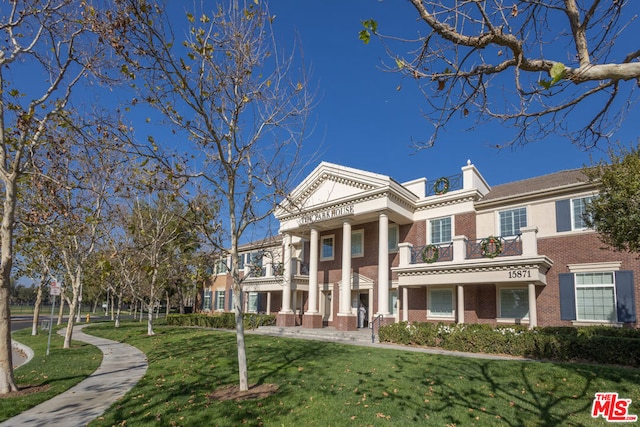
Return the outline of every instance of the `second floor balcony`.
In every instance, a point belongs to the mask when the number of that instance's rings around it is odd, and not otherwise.
[[[455,236],[452,242],[443,244],[432,244],[414,247],[411,243],[403,243],[399,245],[400,260],[399,267],[405,267],[418,264],[434,264],[444,262],[453,262],[457,263],[472,260],[488,259],[517,256],[537,256],[537,229],[533,227],[522,228],[520,235],[509,237],[488,236],[479,239],[471,240],[464,236]]]

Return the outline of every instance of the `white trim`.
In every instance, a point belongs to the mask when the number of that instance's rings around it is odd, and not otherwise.
[[[395,233],[396,239],[394,247],[389,247],[388,250],[389,253],[397,253],[398,251],[398,246],[400,242],[399,229],[399,225],[396,223],[390,223],[388,227],[389,230],[394,229],[395,229]],[[389,246],[391,242],[392,243],[390,238],[387,245]]]
[[[529,208],[530,205],[519,205],[521,206],[516,206],[508,208],[497,210],[495,218],[496,224],[496,231],[495,235],[501,237],[507,238],[516,236],[518,234],[502,235],[500,216],[501,212],[506,212],[523,209],[525,210],[526,223],[524,227],[529,227],[529,219],[530,215]]]
[[[509,321],[512,323],[517,323],[517,321],[525,321],[529,322],[530,315],[529,311],[528,290],[528,285],[518,286],[511,284],[496,284],[496,320],[503,322]],[[501,298],[500,294],[502,290],[524,290],[527,294],[527,316],[522,318],[511,318],[503,317],[502,315]]]
[[[456,317],[456,313],[455,294],[456,296],[455,288],[450,286],[432,286],[427,288],[426,297],[427,297],[426,318],[432,320],[451,320],[455,321]],[[451,299],[452,315],[432,315],[430,307],[431,292],[435,290],[449,290],[451,293]]]
[[[622,262],[618,261],[612,262],[589,263],[573,264],[568,264],[569,272],[573,273],[604,272],[619,271],[621,267]]]
[[[437,245],[442,244],[451,243],[455,234],[454,223],[455,223],[453,214],[447,215],[435,218],[432,218],[427,221],[427,232],[426,241],[430,244],[435,244]],[[447,219],[447,217],[450,221],[450,225],[451,233],[450,237],[448,241],[442,241],[434,243],[432,240],[432,222]]]
[[[351,257],[353,258],[357,258],[364,257],[365,239],[364,233],[364,229],[360,229],[356,230],[352,230],[351,233]],[[353,253],[354,243],[354,235],[361,235],[361,252],[357,253]]]
[[[329,235],[324,235],[320,237],[320,261],[330,261],[335,259],[335,253],[336,245],[335,234],[331,234]],[[323,254],[323,244],[326,238],[326,240],[331,239],[332,239],[332,253],[330,257],[324,257]]]

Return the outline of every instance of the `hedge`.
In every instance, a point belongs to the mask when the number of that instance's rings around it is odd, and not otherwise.
[[[224,329],[235,329],[235,317],[234,313],[217,313],[212,315],[202,314],[176,314],[167,316],[166,321],[168,325],[181,326],[194,326],[215,328]],[[276,317],[272,315],[245,313],[243,315],[243,323],[245,329],[254,329],[260,326],[266,326],[275,325],[276,321]]]
[[[381,327],[379,331],[380,342],[391,342],[399,344],[434,347],[455,351],[501,354],[542,359],[548,359],[560,361],[578,361],[603,364],[613,364],[640,367],[640,330],[636,329],[595,326],[591,327],[547,327],[528,330],[526,326],[518,325],[500,326],[496,328],[489,325],[477,324],[454,324],[419,322],[412,323],[401,322]]]

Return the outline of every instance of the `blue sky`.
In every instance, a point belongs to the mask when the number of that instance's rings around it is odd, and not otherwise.
[[[374,0],[272,0],[268,6],[275,17],[275,30],[282,47],[292,49],[294,36],[300,38],[306,64],[312,68],[312,81],[318,87],[317,104],[311,115],[314,131],[304,143],[307,155],[318,151],[318,155],[302,173],[308,173],[322,160],[387,175],[401,182],[421,177],[430,179],[457,174],[470,158],[491,186],[566,169],[579,168],[590,163],[590,156],[597,160],[607,155],[600,150],[585,152],[561,138],[550,138],[516,149],[497,150],[491,146],[505,141],[504,128],[496,122],[476,131],[467,131],[465,126],[442,133],[434,148],[418,151],[411,146],[411,140],[427,140],[433,130],[422,116],[424,99],[412,82],[380,70],[381,61],[388,58],[376,40],[365,46],[358,38],[362,20],[374,17],[387,34],[401,34],[418,28],[415,9],[406,1]],[[640,112],[637,108],[629,116],[625,125],[613,138],[625,144],[637,143]],[[400,82],[403,89],[395,90]]]

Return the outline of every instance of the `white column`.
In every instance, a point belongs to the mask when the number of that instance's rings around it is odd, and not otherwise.
[[[402,287],[402,321],[406,321],[407,322],[409,321],[408,304],[408,288],[406,287]]]
[[[464,286],[462,285],[457,285],[457,305],[456,309],[457,319],[457,323],[462,324],[464,324]]]
[[[538,229],[534,226],[527,227],[521,227],[522,239],[522,256],[538,256],[537,245],[537,235]]]
[[[379,245],[378,252],[379,256],[378,263],[378,313],[389,317],[389,274],[388,225],[389,227],[388,216],[384,213],[379,214]]]
[[[351,314],[351,237],[351,223],[348,221],[344,221],[343,226],[342,265],[342,287],[340,291],[339,313],[344,315]]]
[[[312,227],[310,237],[310,251],[309,274],[309,308],[308,313],[313,314],[318,313],[318,276],[319,244],[318,230]]]
[[[284,261],[285,269],[283,277],[282,304],[281,313],[291,313],[291,279],[292,275],[291,268],[291,259],[292,255],[291,248],[291,234],[284,234],[283,238],[284,252]]]
[[[532,329],[537,326],[537,312],[536,293],[535,284],[529,282],[528,287],[528,292],[529,314],[529,329]]]
[[[267,292],[267,301],[266,314],[271,314],[270,310],[271,306],[271,291]]]
[[[298,292],[297,290],[292,292],[292,302],[291,304],[293,312],[297,314],[298,312],[298,302],[297,300]]]

